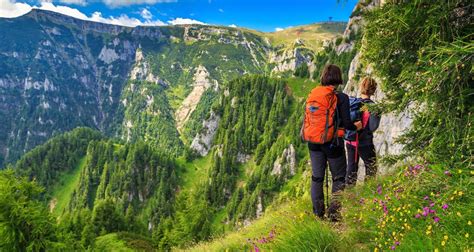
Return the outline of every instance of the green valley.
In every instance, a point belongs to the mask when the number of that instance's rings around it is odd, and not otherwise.
[[[323,22],[266,33],[245,28],[195,24],[126,27],[83,20],[38,8],[18,18],[0,18],[1,35],[0,46],[0,228],[0,251],[389,251],[473,251],[473,117],[473,58],[472,4],[465,0],[437,2],[427,0],[409,1],[360,0],[348,22]],[[312,169],[307,143],[301,141],[300,132],[308,93],[320,84],[321,71],[328,63],[341,67],[343,83],[337,90],[356,97],[360,94],[359,80],[368,75],[380,84],[368,111],[382,114],[379,128],[373,133],[378,163],[378,175],[334,195],[342,202],[340,222],[314,216],[311,200]]]

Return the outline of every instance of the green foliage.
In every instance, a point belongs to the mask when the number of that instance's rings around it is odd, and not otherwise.
[[[92,214],[92,221],[91,223],[97,234],[105,235],[104,234],[120,231],[125,229],[125,220],[121,210],[117,208],[117,202],[110,198],[106,199],[100,200],[95,201],[94,208]]]
[[[54,220],[49,213],[48,209],[41,198],[43,190],[36,182],[29,182],[26,178],[16,177],[12,170],[0,171],[0,250],[5,251],[43,251],[47,248],[55,248],[56,238]]]
[[[261,160],[265,151],[277,137],[280,126],[285,122],[285,113],[288,109],[289,105],[291,99],[286,92],[285,85],[283,81],[260,76],[252,76],[234,80],[228,83],[227,89],[230,94],[221,96],[222,105],[220,113],[221,118],[218,130],[214,141],[219,144],[219,148],[214,152],[213,161],[210,170],[209,178],[210,182],[207,192],[207,196],[212,204],[215,206],[223,205],[233,192],[236,180],[239,175],[239,161],[237,157],[251,154],[256,147],[255,152],[257,163]]]
[[[404,134],[400,141],[405,144],[406,155],[420,156],[432,162],[440,162],[459,163],[472,162],[473,123],[473,68],[472,64],[474,52],[472,28],[468,11],[471,2],[460,0],[441,3],[422,0],[387,4],[381,8],[367,14],[367,24],[363,41],[364,59],[375,66],[374,70],[383,80],[382,86],[388,98],[385,104],[386,110],[400,111],[408,107],[413,115],[413,123],[411,129]]]
[[[79,128],[67,133],[59,135],[51,139],[46,143],[32,150],[25,155],[16,163],[15,168],[18,174],[25,176],[35,180],[41,185],[47,188],[52,188],[53,184],[55,184],[60,177],[69,172],[72,172],[78,162],[86,153],[87,147],[90,141],[97,140],[102,138],[100,132],[85,128]]]
[[[319,81],[322,71],[327,64],[334,64],[340,67],[342,72],[343,82],[344,83],[348,81],[348,75],[350,64],[356,53],[358,49],[357,50],[358,44],[351,51],[347,52],[343,52],[338,55],[334,47],[333,46],[325,47],[325,49],[317,54],[316,55],[313,61],[316,67],[313,72],[312,79]]]
[[[308,78],[310,77],[310,73],[308,67],[306,63],[303,63],[295,69],[294,76],[297,77],[304,78]]]

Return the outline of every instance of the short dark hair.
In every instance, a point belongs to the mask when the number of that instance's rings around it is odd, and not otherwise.
[[[320,77],[321,85],[326,86],[332,85],[336,86],[342,84],[342,77],[341,70],[337,65],[331,64],[327,64],[324,68]]]

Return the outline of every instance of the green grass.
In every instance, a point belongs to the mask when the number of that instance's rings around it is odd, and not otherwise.
[[[195,159],[191,162],[187,162],[181,158],[182,159],[178,159],[178,163],[184,168],[180,173],[180,177],[182,178],[182,183],[181,185],[184,190],[191,190],[195,186],[201,181],[206,178],[208,169],[211,165],[212,160],[211,155],[208,155],[203,157]]]
[[[187,250],[194,251],[232,251],[253,250],[257,247],[262,251],[383,251],[394,249],[400,251],[472,251],[474,247],[472,237],[474,229],[472,225],[474,219],[472,204],[472,186],[474,172],[466,168],[452,169],[438,165],[427,165],[413,172],[413,166],[403,167],[396,172],[365,183],[345,191],[342,196],[343,208],[343,221],[336,224],[318,220],[310,213],[311,205],[309,198],[309,179],[301,178],[304,193],[302,197],[287,197],[283,203],[278,201],[267,209],[263,217],[244,227],[208,242],[203,242]],[[423,207],[428,207],[436,212],[423,216]],[[301,187],[296,180],[292,179],[293,187]],[[274,239],[269,235],[273,229]],[[261,242],[265,237],[267,241]],[[449,174],[444,174],[447,169]],[[445,210],[442,206],[448,206]]]
[[[287,84],[290,89],[292,92],[293,96],[297,99],[306,99],[311,90],[318,85],[318,83],[311,80],[312,79],[307,79],[301,78],[293,77],[287,79]]]
[[[52,202],[55,202],[55,206],[53,210],[53,214],[59,217],[68,204],[71,198],[72,192],[73,194],[74,189],[79,182],[80,176],[81,171],[85,164],[86,157],[82,157],[74,169],[68,173],[66,173],[59,177],[59,181],[54,187],[52,191]]]
[[[255,221],[245,228],[242,222],[240,229],[236,231],[226,234],[223,238],[218,238],[210,242],[204,242],[196,246],[188,249],[190,251],[248,251],[257,247],[263,251],[267,251],[271,250],[278,251],[332,251],[335,247],[335,243],[337,240],[337,233],[332,230],[330,224],[315,219],[315,217],[307,211],[310,203],[307,194],[304,198],[297,201],[289,202],[279,206],[277,210],[266,211],[263,217]],[[268,239],[270,242],[263,242],[262,238]],[[273,239],[271,234],[273,232]]]
[[[96,237],[94,251],[103,251],[132,252],[136,250],[127,247],[126,242],[118,237],[117,233],[111,233],[97,238]]]
[[[93,251],[109,251],[113,252],[118,251],[122,252],[137,251],[147,251],[145,252],[157,251],[153,246],[152,242],[149,238],[139,235],[131,233],[125,232],[119,232],[117,233],[112,233],[101,236],[96,238]]]

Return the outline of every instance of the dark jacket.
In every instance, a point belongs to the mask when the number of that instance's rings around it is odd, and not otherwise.
[[[359,146],[366,146],[373,145],[373,132],[375,132],[378,128],[380,124],[381,116],[379,115],[374,113],[370,113],[368,122],[366,126],[359,133]],[[370,99],[364,99],[363,102],[365,104],[374,104],[374,102]]]

